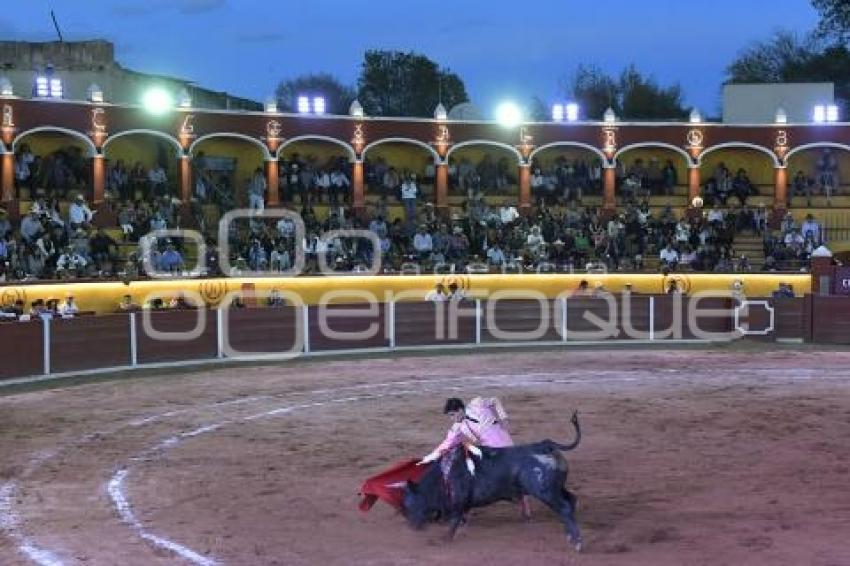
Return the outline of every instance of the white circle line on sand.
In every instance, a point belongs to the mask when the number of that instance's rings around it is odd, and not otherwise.
[[[18,530],[18,516],[14,513],[12,502],[18,485],[13,481],[9,481],[0,486],[0,530],[15,542],[21,553],[40,566],[62,566],[62,561],[49,551],[38,547]]]

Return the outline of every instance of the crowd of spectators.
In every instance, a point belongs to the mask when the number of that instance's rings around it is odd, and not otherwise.
[[[368,270],[379,254],[383,271],[539,271],[681,269],[724,272],[753,270],[748,259],[734,250],[735,237],[743,232],[764,237],[765,270],[803,264],[823,239],[823,231],[811,217],[799,228],[788,215],[779,232],[769,230],[765,208],[747,206],[747,198],[757,192],[743,168],[732,174],[721,162],[705,185],[706,212],[678,217],[671,208],[649,208],[650,196],[673,193],[680,180],[673,162],[652,158],[618,166],[620,212],[610,219],[581,201],[585,194],[602,190],[601,162],[565,158],[532,163],[532,188],[539,204],[532,215],[521,216],[507,196],[499,207],[483,197],[516,183],[515,172],[508,159],[485,155],[476,163],[466,157],[450,160],[448,170],[451,187],[465,195],[464,213],[441,219],[421,190],[433,184],[435,171],[431,163],[416,171],[394,167],[380,157],[364,163],[369,190],[379,197],[359,219],[351,214],[351,165],[346,157],[334,156],[323,160],[295,153],[280,161],[280,193],[283,201],[300,211],[306,232],[299,237],[292,219],[272,220],[254,217],[233,224],[228,235],[230,272],[290,271],[300,248],[306,257],[305,273],[317,273],[322,257],[333,271]],[[189,204],[176,199],[175,172],[164,158],[147,165],[137,162],[128,168],[121,159],[107,165],[107,205],[120,231],[95,228],[94,213],[85,201],[85,161],[78,149],[69,146],[41,159],[23,143],[15,156],[18,189],[28,189],[32,207],[14,227],[6,211],[0,210],[0,278],[24,280],[83,277],[142,276],[150,267],[166,273],[184,274],[188,264],[186,243],[178,238],[159,238],[151,248],[147,266],[139,249],[122,253],[122,245],[152,243],[144,236],[154,230],[194,227],[207,237],[206,269],[209,274],[221,273],[218,256],[217,226],[206,226],[205,206],[212,205],[221,213],[236,206],[234,176],[220,173],[202,152],[193,161],[195,192]],[[244,183],[245,204],[252,210],[263,210],[268,192],[264,170],[258,167]],[[836,157],[826,150],[818,161],[815,185],[826,188],[839,185]],[[347,229],[367,230],[378,245],[365,238],[322,238],[325,232]],[[392,204],[403,204],[404,215],[390,221]],[[330,204],[327,217],[320,220],[315,207]]]

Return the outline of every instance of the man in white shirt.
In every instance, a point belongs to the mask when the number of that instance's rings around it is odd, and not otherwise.
[[[160,164],[156,164],[148,173],[148,178],[151,194],[155,196],[160,196],[166,194],[167,184],[167,179],[166,174],[163,168]]]
[[[75,301],[73,295],[67,294],[64,302],[59,306],[58,311],[59,315],[64,317],[71,316],[78,314],[79,310],[78,306]]]
[[[331,185],[330,175],[325,171],[320,171],[315,176],[314,183],[316,194],[316,202],[322,203],[322,194],[329,194]]]
[[[81,227],[87,230],[92,219],[93,213],[86,204],[82,196],[83,195],[77,195],[74,201],[69,208],[69,223],[72,230],[76,230]]]
[[[542,235],[539,226],[534,226],[527,238],[526,244],[531,252],[536,256],[540,255],[541,252],[545,243],[544,237]]]
[[[660,252],[660,258],[661,262],[671,268],[675,268],[679,260],[679,255],[677,251],[668,243],[666,247]]]
[[[422,225],[414,237],[413,242],[414,248],[418,255],[420,260],[426,259],[431,253],[433,249],[433,241],[431,235],[426,231],[426,227]]]
[[[724,218],[723,212],[715,206],[709,211],[707,219],[709,223],[722,223]]]
[[[267,182],[262,168],[257,168],[249,184],[248,190],[249,200],[249,209],[263,211],[264,209],[264,198],[267,188]]]
[[[416,216],[416,199],[418,195],[418,189],[415,175],[411,175],[401,186],[401,197],[405,210],[407,219],[409,222],[415,220]]]
[[[488,262],[492,265],[501,267],[505,264],[506,260],[505,255],[498,242],[495,242],[487,251]]]
[[[505,205],[500,208],[499,215],[500,219],[503,224],[509,224],[518,218],[519,218],[519,214],[515,207]]]
[[[538,199],[543,198],[545,191],[544,191],[546,182],[540,170],[541,169],[535,169],[534,173],[531,178],[530,182],[530,186],[532,191],[532,195]]]
[[[289,217],[285,217],[280,219],[277,223],[276,227],[279,234],[282,238],[289,238],[294,237],[295,231],[295,224],[293,220]]]
[[[815,220],[812,214],[808,214],[806,218],[801,227],[801,233],[804,238],[810,233],[812,234],[812,238],[815,243],[820,243],[820,226]]]
[[[344,201],[348,200],[347,196],[348,188],[350,185],[350,181],[343,171],[338,169],[333,171],[330,177],[330,192],[329,199],[331,204],[339,204],[339,197],[342,196]]]
[[[446,292],[445,287],[442,283],[437,283],[434,289],[428,292],[425,297],[425,301],[432,302],[443,302],[447,301],[448,297]]]

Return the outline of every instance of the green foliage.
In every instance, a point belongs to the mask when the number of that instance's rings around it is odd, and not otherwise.
[[[618,79],[608,75],[596,67],[580,65],[567,88],[572,99],[580,104],[584,116],[590,119],[601,120],[607,108],[611,107],[620,118],[631,120],[683,119],[687,114],[687,110],[683,107],[682,91],[678,84],[667,87],[660,86],[652,77],[644,75],[632,65],[623,70]]]
[[[447,109],[469,100],[464,83],[459,76],[447,70],[439,68],[438,64],[424,56],[411,52],[371,50],[365,53],[358,82],[358,98],[369,116],[432,117],[437,104],[441,101]]]

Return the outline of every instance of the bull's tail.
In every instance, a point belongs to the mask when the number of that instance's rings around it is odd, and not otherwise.
[[[569,444],[561,444],[551,440],[548,441],[551,445],[562,451],[569,451],[575,449],[579,444],[581,440],[581,430],[576,410],[573,414],[570,422],[572,423],[575,430],[575,438],[573,442]]]

